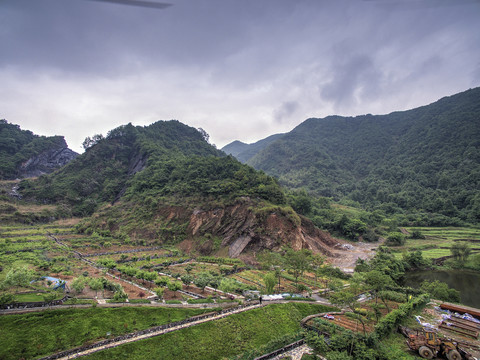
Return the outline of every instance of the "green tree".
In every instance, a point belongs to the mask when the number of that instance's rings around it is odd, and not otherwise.
[[[337,291],[331,294],[329,299],[332,304],[342,307],[348,307],[352,312],[356,312],[356,309],[358,306],[357,296],[348,289],[345,289],[341,291]]]
[[[274,252],[265,250],[257,256],[263,267],[268,270],[273,269],[275,274],[275,276],[278,281],[278,292],[280,292],[281,282],[281,273],[285,264],[285,260],[283,256],[279,253]]]
[[[470,255],[471,253],[471,249],[470,245],[466,242],[456,242],[456,243],[452,245],[450,249],[451,253],[456,261],[465,263]]]
[[[194,268],[194,264],[190,263],[188,263],[185,268],[185,272],[186,270],[187,274],[190,274],[191,272]]]
[[[405,244],[405,235],[399,232],[393,232],[389,234],[387,238],[386,244],[390,246],[401,246]]]
[[[203,293],[205,288],[208,285],[210,281],[210,277],[208,274],[204,273],[200,273],[193,281],[194,285],[201,289]]]
[[[27,287],[30,285],[30,281],[32,280],[34,275],[32,270],[31,270],[26,266],[22,266],[20,267],[14,267],[10,269],[5,278],[4,282],[4,286],[16,287]]]
[[[273,293],[276,282],[276,278],[275,273],[270,272],[266,274],[265,274],[264,278],[263,278],[267,294],[271,294]]]
[[[221,281],[221,277],[219,276],[211,276],[209,283],[210,286],[214,288],[215,292],[220,285]]]
[[[393,286],[394,282],[390,276],[378,270],[372,270],[364,274],[365,278],[365,282],[367,286],[373,290],[375,295],[376,304],[379,296],[384,289],[388,286]],[[382,295],[381,299],[389,311],[388,303],[386,302],[384,297]]]
[[[296,251],[288,247],[285,254],[285,263],[290,273],[294,276],[295,280],[295,285],[298,285],[298,278],[304,274],[304,272],[310,268],[312,254],[311,250],[305,249],[300,250]]]
[[[44,301],[45,302],[49,305],[59,296],[59,294],[55,292],[48,292],[43,295]]]
[[[104,288],[104,284],[101,278],[91,278],[88,283],[89,287],[93,290],[95,291],[95,297],[97,297],[98,291]]]
[[[315,275],[315,280],[316,284],[318,281],[318,277],[321,276],[322,271],[322,267],[325,261],[325,257],[323,255],[317,254],[313,254],[311,260],[311,268],[313,271]]]
[[[170,281],[167,286],[169,290],[174,292],[174,297],[176,297],[176,293],[177,291],[182,289],[182,283],[179,281]]]
[[[10,293],[7,292],[7,293],[0,294],[0,305],[10,304],[14,302],[14,294]]]
[[[315,355],[324,355],[328,350],[328,346],[323,335],[319,335],[317,332],[313,331],[307,331],[305,334],[305,340],[308,345],[313,349]]]
[[[128,296],[123,290],[121,291],[116,291],[114,294],[113,300],[117,302],[125,302],[125,301],[128,297]]]
[[[71,287],[74,289],[77,294],[81,293],[84,290],[85,286],[85,278],[75,278],[71,283]]]
[[[421,285],[421,289],[426,292],[432,297],[439,300],[453,302],[460,302],[460,292],[454,289],[448,287],[446,283],[436,280],[432,282],[433,281],[425,281]]]
[[[147,281],[148,281],[149,288],[153,287],[152,286],[152,282],[153,282],[158,278],[158,274],[157,273],[153,271],[149,272],[150,271],[145,271],[143,274],[143,279]]]
[[[165,292],[165,288],[163,287],[157,287],[153,289],[155,290],[154,291],[156,295],[157,295],[160,300],[163,300],[164,292]]]
[[[181,281],[182,281],[184,285],[188,287],[193,280],[195,278],[191,275],[189,274],[185,274],[181,276]]]
[[[410,235],[411,238],[414,239],[425,239],[425,234],[424,236],[420,229],[413,229]]]
[[[155,284],[158,286],[163,287],[167,286],[170,281],[169,277],[163,276],[155,280]]]

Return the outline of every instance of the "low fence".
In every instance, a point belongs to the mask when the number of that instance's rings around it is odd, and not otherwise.
[[[60,305],[69,298],[66,294],[62,299],[56,300],[49,302],[15,302],[17,303],[6,304],[0,305],[0,309],[22,309],[40,307],[44,307],[58,305]]]
[[[264,360],[271,359],[286,352],[296,348],[305,344],[305,341],[306,340],[302,339],[287,345],[270,353],[261,356],[254,359],[255,360]]]

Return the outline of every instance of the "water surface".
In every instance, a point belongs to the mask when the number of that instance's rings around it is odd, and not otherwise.
[[[438,280],[447,283],[449,287],[453,288],[460,291],[461,301],[463,304],[477,308],[480,308],[480,273],[466,270],[429,270],[423,271],[408,272],[406,275],[405,285],[406,285],[417,289],[424,280],[431,281]]]

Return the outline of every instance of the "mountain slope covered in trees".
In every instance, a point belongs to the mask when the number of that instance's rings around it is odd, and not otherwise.
[[[246,162],[278,178],[281,184],[294,189],[304,188],[314,194],[361,205],[369,209],[377,209],[389,214],[397,213],[437,214],[439,224],[447,218],[480,223],[480,88],[476,88],[440,100],[432,104],[411,110],[376,116],[368,115],[353,117],[330,116],[322,119],[314,118],[308,119],[293,130],[270,144]]]
[[[283,136],[283,134],[275,134],[251,144],[247,144],[239,141],[238,140],[231,143],[222,148],[222,151],[235,157],[240,161],[245,163],[258,153],[264,149],[273,142]]]
[[[252,168],[218,150],[206,141],[207,135],[203,132],[175,121],[160,121],[148,126],[142,127],[129,124],[110,131],[106,137],[99,135],[85,141],[86,152],[54,174],[42,176],[35,180],[23,180],[20,185],[20,191],[25,198],[62,206],[67,215],[87,217],[79,227],[80,231],[88,233],[95,231],[125,239],[132,238],[155,239],[175,244],[185,241],[194,241],[184,246],[209,254],[222,248],[227,250],[230,256],[237,256],[245,250],[277,249],[286,244],[298,249],[306,247],[327,253],[324,242],[332,246],[336,244],[334,240],[314,227],[310,221],[299,216],[287,203],[287,197],[274,178]]]
[[[63,136],[55,136],[49,137],[36,135],[27,130],[23,130],[17,125],[8,123],[6,120],[0,120],[0,179],[11,179],[37,176],[44,173],[49,173],[63,166],[78,155],[68,148]]]
[[[205,197],[212,196],[231,196],[254,195],[271,200],[276,196],[283,202],[283,194],[273,178],[244,165],[208,144],[201,132],[176,121],[160,121],[146,127],[134,126],[130,124],[111,130],[106,137],[97,136],[89,142],[86,152],[58,172],[49,176],[42,176],[37,181],[22,181],[21,188],[23,195],[48,203],[62,203],[71,207],[74,215],[90,215],[101,203],[108,202],[113,203],[124,197],[137,200],[143,200],[149,196],[168,196],[172,202],[176,198],[182,199],[191,196]]]

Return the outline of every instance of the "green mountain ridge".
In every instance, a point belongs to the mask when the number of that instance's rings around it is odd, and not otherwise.
[[[141,127],[130,124],[111,130],[106,137],[98,135],[84,143],[88,146],[85,152],[67,165],[53,174],[41,176],[37,179],[21,181],[19,190],[24,198],[45,204],[55,204],[63,209],[64,216],[85,217],[78,230],[87,233],[96,232],[123,239],[138,238],[170,243],[177,245],[183,241],[193,241],[183,245],[207,255],[225,248],[230,256],[238,256],[245,251],[259,251],[264,248],[277,249],[287,244],[298,249],[305,247],[328,253],[328,248],[337,244],[335,240],[315,227],[308,219],[300,217],[287,203],[287,197],[274,178],[254,169],[217,149],[206,141],[207,137],[205,133],[176,121],[159,121],[149,126]]]
[[[475,88],[440,100],[432,104],[407,111],[396,112],[386,115],[365,115],[353,117],[331,116],[322,119],[310,118],[288,133],[277,139],[245,162],[278,178],[280,183],[291,189],[306,189],[313,194],[332,198],[336,201],[345,201],[371,209],[382,210],[388,214],[399,213],[430,213],[474,223],[480,222],[480,103],[480,88]]]
[[[68,148],[63,136],[53,136],[49,137],[36,135],[27,130],[23,130],[17,125],[8,123],[6,120],[0,120],[0,180],[7,180],[38,176],[42,174],[49,173],[63,166],[76,157],[78,154]]]
[[[275,134],[251,144],[247,144],[239,141],[235,141],[227,145],[220,150],[235,157],[240,161],[245,163],[258,153],[264,149],[273,142],[281,137],[285,134]]]

